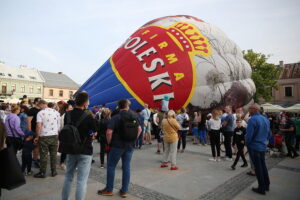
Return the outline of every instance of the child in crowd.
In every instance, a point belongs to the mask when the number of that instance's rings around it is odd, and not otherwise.
[[[33,132],[31,131],[27,131],[25,134],[25,135],[22,152],[22,172],[26,175],[30,175],[32,174],[31,170],[32,156],[32,152],[35,147],[33,143]],[[27,172],[25,172],[25,170],[27,167]]]
[[[236,165],[239,160],[239,159],[241,156],[244,163],[241,167],[246,167],[248,166],[244,153],[245,140],[246,128],[242,126],[242,119],[237,119],[236,122],[237,127],[234,130],[233,138],[233,142],[232,146],[234,146],[236,145],[238,150],[236,158],[232,166],[231,167],[234,171]]]

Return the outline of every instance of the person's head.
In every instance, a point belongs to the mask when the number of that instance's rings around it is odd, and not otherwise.
[[[212,114],[212,118],[215,120],[218,120],[220,115],[221,111],[217,109],[214,109],[211,114]]]
[[[194,112],[194,117],[198,117],[199,115],[199,113],[198,112]]]
[[[27,97],[27,95],[23,95],[23,99],[26,99]]]
[[[169,110],[167,113],[167,118],[176,118],[176,114],[174,110]]]
[[[53,109],[55,105],[55,104],[51,102],[50,101],[47,105],[48,108],[52,108]]]
[[[242,127],[242,120],[241,119],[237,119],[236,122],[236,124],[238,128]]]
[[[182,107],[180,110],[181,113],[186,113],[186,108]]]
[[[127,99],[122,99],[118,101],[118,108],[121,110],[129,110],[129,109],[131,102]]]
[[[73,106],[70,104],[64,104],[62,110],[63,108],[63,111],[64,113],[73,109]]]
[[[255,104],[250,105],[249,108],[249,114],[252,115],[258,112],[260,112],[260,106],[259,105],[255,103]]]
[[[158,108],[154,108],[154,113],[158,113],[159,112]]]
[[[138,114],[142,113],[141,112],[141,109],[137,109],[134,111]]]
[[[15,114],[19,114],[20,113],[20,109],[19,105],[15,104],[12,104],[11,108],[11,112]]]
[[[47,102],[46,101],[41,99],[37,104],[37,106],[41,109],[45,109],[47,106]]]
[[[226,106],[225,108],[225,112],[230,114],[231,112],[232,114],[232,106]]]
[[[77,94],[75,98],[75,102],[76,106],[80,108],[87,109],[89,104],[89,97],[88,93],[84,92],[81,92],[77,93]]]
[[[242,119],[242,115],[240,114],[236,114],[236,118],[238,119]]]
[[[35,97],[33,104],[35,105],[39,104],[37,103],[42,99],[38,97],[36,99]]]
[[[62,100],[58,102],[57,103],[57,107],[58,105],[59,109],[62,109],[64,105],[65,104],[67,104]]]
[[[144,108],[148,109],[147,108],[149,107],[148,104],[144,104]]]
[[[20,112],[23,112],[27,114],[29,110],[29,109],[26,105],[22,105],[21,107],[20,105]]]
[[[105,108],[102,110],[102,114],[101,115],[103,119],[110,119],[111,117],[111,110],[109,108]]]

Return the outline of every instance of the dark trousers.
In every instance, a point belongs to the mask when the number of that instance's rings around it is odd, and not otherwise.
[[[26,167],[27,168],[27,172],[31,172],[32,158],[32,154],[22,154],[22,172],[25,172]]]
[[[285,142],[287,147],[288,153],[291,157],[292,156],[297,155],[297,153],[293,145],[294,141],[294,135],[292,134],[286,134],[285,137]]]
[[[17,154],[17,152],[21,147],[21,141],[20,143],[21,138],[13,137],[8,136],[6,139],[6,142],[8,147],[13,146],[15,154]]]
[[[224,131],[223,133],[224,137],[224,143],[226,155],[228,158],[232,158],[232,146],[231,148],[232,140],[233,132],[228,132]]]
[[[143,131],[142,131],[139,136],[136,140],[135,145],[135,147],[142,147],[143,143]]]
[[[179,133],[180,137],[178,143],[177,149],[180,149],[181,143],[182,141],[182,149],[185,149],[186,145],[186,140],[187,130],[179,130]]]
[[[216,157],[216,150],[217,152],[217,156],[220,157],[220,130],[212,130],[210,131],[209,132],[210,140],[212,155],[214,157]]]
[[[100,139],[100,162],[102,166],[104,164],[106,149],[105,151],[106,144],[104,140],[105,139]]]
[[[63,153],[61,153],[60,162],[60,164],[65,163],[66,157],[67,154]]]
[[[258,151],[248,148],[248,151],[251,159],[254,165],[256,175],[258,182],[258,189],[263,192],[264,192],[268,189],[269,189],[270,182],[267,168],[265,162],[265,152],[262,152]]]
[[[237,155],[233,164],[233,166],[237,166],[236,165],[240,158],[241,157],[244,163],[244,164],[248,164],[247,163],[244,153],[244,144],[237,144],[237,146],[238,150]]]
[[[298,151],[299,151],[299,145],[300,139],[300,135],[296,135],[296,139],[295,150]]]

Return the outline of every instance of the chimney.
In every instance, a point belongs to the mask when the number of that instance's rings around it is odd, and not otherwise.
[[[58,74],[63,74],[63,72],[58,72]]]
[[[279,61],[279,66],[283,68],[284,68],[284,62],[283,61]]]

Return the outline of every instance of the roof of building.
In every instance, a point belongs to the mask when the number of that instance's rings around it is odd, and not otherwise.
[[[284,64],[284,66],[283,71],[281,75],[281,79],[291,79],[300,78],[300,62],[296,63]]]
[[[0,62],[0,78],[10,79],[27,81],[38,82],[44,82],[44,80],[43,78],[37,69],[31,68],[29,68],[24,65],[18,66],[20,67],[15,67],[9,66],[4,63]]]
[[[45,82],[44,86],[49,87],[67,88],[71,88],[78,89],[79,87],[79,85],[66,75],[60,72],[58,73],[47,72],[41,71],[40,72],[44,78]]]

